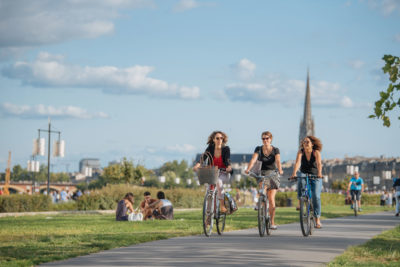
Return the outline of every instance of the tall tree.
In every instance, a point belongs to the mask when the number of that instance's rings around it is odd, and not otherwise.
[[[380,99],[375,102],[374,114],[370,115],[369,118],[375,118],[383,120],[383,126],[390,127],[391,123],[388,114],[391,111],[396,107],[400,108],[400,99],[399,95],[400,91],[400,74],[399,70],[400,66],[400,58],[396,56],[388,55],[384,55],[383,60],[386,62],[383,68],[383,72],[388,74],[390,82],[388,88],[384,91],[380,91]],[[400,116],[398,118],[400,121]]]

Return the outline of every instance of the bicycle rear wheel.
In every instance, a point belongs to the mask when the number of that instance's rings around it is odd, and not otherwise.
[[[262,238],[265,234],[266,226],[266,203],[264,195],[259,197],[258,206],[258,224],[259,234]]]
[[[300,223],[303,236],[308,236],[310,233],[311,224],[310,207],[310,200],[307,198],[302,197],[301,199],[300,197]]]
[[[204,234],[208,237],[211,235],[213,226],[214,210],[214,203],[215,196],[214,192],[209,192],[211,193],[207,193],[204,199],[203,208],[203,226]]]
[[[224,231],[226,218],[226,213],[221,213],[219,209],[218,208],[216,219],[216,225],[217,231],[219,235],[222,235],[223,231]],[[225,202],[225,207],[228,207],[226,200]]]

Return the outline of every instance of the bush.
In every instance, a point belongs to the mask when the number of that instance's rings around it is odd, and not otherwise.
[[[152,187],[143,187],[121,184],[112,184],[114,185],[109,185],[101,189],[90,192],[90,195],[82,195],[77,201],[77,206],[78,210],[99,210],[116,209],[117,202],[123,198],[127,192],[132,192],[135,197],[135,206],[138,206],[143,199],[143,194],[145,191],[149,191],[154,199],[156,195],[159,190],[161,189]],[[173,204],[175,208],[198,208],[202,207],[204,196],[204,190],[200,189],[176,188],[174,189],[167,189],[163,190],[166,196]]]
[[[45,195],[21,195],[17,194],[19,195],[0,196],[0,212],[22,212],[41,211],[45,211],[49,210],[52,203],[50,198]]]

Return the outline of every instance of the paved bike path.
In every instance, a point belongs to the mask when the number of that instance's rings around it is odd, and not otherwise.
[[[271,236],[259,237],[257,228],[228,232],[221,236],[214,234],[209,238],[203,235],[183,237],[145,243],[127,247],[119,248],[57,262],[44,264],[43,266],[192,266],[315,266],[321,266],[329,262],[335,257],[343,253],[347,247],[364,243],[374,236],[385,230],[391,229],[400,223],[399,217],[395,217],[393,212],[383,212],[379,213],[322,220],[323,228],[314,231],[313,235],[309,237],[302,237],[299,223],[280,225],[278,230],[273,231]]]

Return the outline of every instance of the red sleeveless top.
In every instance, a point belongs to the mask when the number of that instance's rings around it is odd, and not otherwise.
[[[214,162],[214,166],[218,166],[219,169],[223,168],[226,169],[226,167],[223,162],[222,158],[222,154],[219,158],[216,158],[214,155],[213,160]]]

